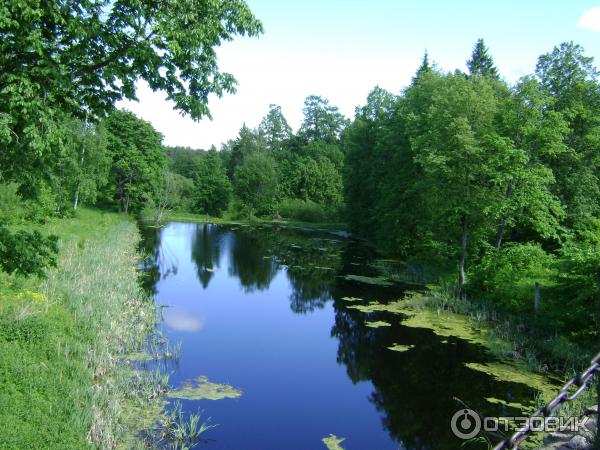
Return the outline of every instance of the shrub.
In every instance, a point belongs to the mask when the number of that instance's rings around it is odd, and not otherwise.
[[[293,199],[284,199],[279,204],[279,213],[283,218],[307,222],[329,222],[334,221],[339,218],[339,211],[334,208],[329,208],[309,200]]]
[[[469,291],[477,296],[488,299],[495,304],[514,312],[532,311],[534,303],[535,283],[538,282],[543,289],[552,285],[554,278],[554,258],[543,250],[538,244],[530,243],[524,244],[507,244],[498,250],[490,248],[475,267],[470,272]]]

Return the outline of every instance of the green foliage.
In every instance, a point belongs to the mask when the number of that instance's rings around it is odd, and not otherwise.
[[[292,130],[282,112],[280,106],[271,104],[269,107],[269,112],[262,120],[259,128],[260,132],[264,135],[267,146],[271,150],[277,151],[282,149],[285,142],[291,138],[292,134]]]
[[[185,177],[189,179],[193,179],[203,158],[205,157],[206,153],[202,150],[198,150],[189,148],[177,147],[166,147],[166,151],[169,159],[169,167],[172,172]]]
[[[286,198],[278,203],[277,210],[284,219],[301,221],[304,222],[321,223],[339,221],[341,215],[339,210],[325,207],[322,205],[310,200],[294,199]]]
[[[548,292],[553,283],[556,276],[554,257],[543,250],[539,244],[531,243],[510,243],[499,249],[489,249],[475,267],[471,271],[473,276],[469,284],[470,290],[478,295],[484,295],[486,299],[504,310],[509,310],[513,312],[532,312],[534,305],[535,282],[539,283],[544,292]],[[544,302],[548,299],[544,298]]]
[[[251,218],[255,213],[260,214],[268,213],[272,211],[276,192],[277,182],[277,175],[275,161],[270,155],[262,153],[255,153],[248,156],[242,165],[238,166],[235,170],[233,186],[236,194],[248,210],[248,214]]]
[[[22,230],[12,232],[5,227],[0,226],[0,268],[4,271],[10,273],[15,272],[22,275],[35,275],[43,277],[45,269],[50,266],[56,266],[56,253],[58,252],[57,237],[52,235],[44,236],[37,230],[30,232]]]
[[[160,2],[123,0],[118,2],[87,1],[74,3],[55,0],[47,2],[11,0],[3,3],[0,19],[0,65],[3,69],[0,75],[0,143],[4,151],[0,154],[0,165],[3,175],[19,181],[25,193],[39,179],[48,178],[63,152],[70,117],[97,119],[113,109],[115,102],[121,99],[135,99],[135,82],[144,79],[153,90],[163,90],[179,109],[197,119],[210,114],[207,106],[209,94],[221,95],[235,91],[236,81],[232,75],[219,70],[215,48],[237,35],[257,36],[262,32],[262,25],[252,14],[246,3],[240,0],[164,1]]]
[[[348,124],[348,120],[339,112],[338,108],[329,104],[329,101],[319,96],[312,95],[306,98],[303,109],[304,119],[298,135],[307,142],[321,141],[326,142],[335,142],[339,137],[342,131]]]
[[[307,201],[311,201],[331,208],[335,208],[340,206],[342,202],[342,179],[341,175],[329,159],[319,155],[317,158],[303,158],[297,159],[285,179],[291,194],[295,197]]]
[[[193,196],[195,209],[214,216],[221,216],[228,208],[232,192],[232,186],[221,159],[215,150],[211,150],[200,163],[194,178],[194,191]]]
[[[104,214],[83,209],[78,211],[77,218],[51,220],[39,231],[60,235],[61,251],[57,269],[49,271],[42,284],[34,278],[24,278],[0,274],[0,376],[2,380],[2,394],[0,398],[0,449],[16,449],[66,448],[70,449],[113,448],[122,441],[124,432],[134,432],[125,427],[122,418],[126,404],[134,399],[130,387],[131,370],[125,366],[123,355],[138,350],[146,335],[152,328],[153,304],[146,301],[137,283],[136,226],[115,214]]]
[[[598,325],[598,305],[600,301],[600,220],[596,219],[585,229],[577,231],[575,235],[569,238],[561,249],[558,260],[559,274],[556,288],[553,293],[555,297],[561,299],[559,318],[565,329],[571,333],[573,337],[582,340],[589,345],[595,345],[597,341]]]
[[[473,49],[471,59],[467,61],[467,66],[472,77],[473,76],[480,76],[489,77],[494,79],[498,79],[499,75],[492,58],[489,54],[489,51],[484,42],[483,39],[478,39]]]
[[[353,123],[343,132],[342,141],[345,154],[344,191],[351,230],[376,240],[379,247],[406,260],[433,261],[441,267],[458,266],[458,285],[466,283],[470,299],[484,299],[490,307],[525,315],[538,325],[549,327],[566,337],[589,343],[598,336],[593,312],[598,298],[598,219],[600,215],[600,161],[597,150],[600,143],[600,84],[592,59],[584,55],[582,47],[566,42],[540,57],[534,76],[524,77],[511,87],[501,81],[483,40],[478,41],[469,61],[470,77],[460,72],[441,74],[426,55],[410,86],[397,97],[377,88],[370,94],[365,107],[358,108]],[[540,282],[542,295],[540,320],[533,318],[534,283]]]
[[[573,228],[582,225],[600,215],[600,182],[598,178],[600,163],[597,150],[600,145],[600,92],[598,81],[598,72],[593,63],[593,58],[584,56],[582,47],[571,42],[567,42],[555,47],[552,52],[540,56],[536,69],[536,76],[552,101],[547,107],[563,118],[567,131],[564,141],[566,151],[546,157],[545,162],[553,171],[556,181],[556,192],[565,206],[568,213],[566,224]]]
[[[149,123],[138,118],[128,111],[114,110],[103,123],[107,132],[109,153],[111,158],[110,179],[107,192],[117,203],[120,210],[126,213],[130,211],[139,211],[148,199],[155,199],[163,180],[166,157],[161,143],[162,137]]]
[[[25,204],[17,191],[19,187],[17,183],[0,183],[0,223],[4,224],[17,223],[24,221],[27,216],[25,208]]]

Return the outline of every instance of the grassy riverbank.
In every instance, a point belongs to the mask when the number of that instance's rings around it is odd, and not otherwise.
[[[75,218],[54,220],[40,227],[43,232],[58,235],[60,249],[58,267],[49,271],[46,280],[0,275],[0,449],[54,449],[115,448],[130,431],[125,424],[124,417],[131,392],[131,372],[124,355],[139,350],[147,333],[152,329],[154,322],[154,305],[142,291],[138,283],[137,260],[138,231],[134,222],[120,215],[80,209]]]

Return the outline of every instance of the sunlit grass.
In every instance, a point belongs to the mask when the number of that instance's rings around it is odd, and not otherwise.
[[[4,275],[0,278],[0,323],[7,324],[0,335],[0,445],[1,449],[46,448],[115,448],[129,431],[122,420],[123,407],[132,395],[132,370],[124,356],[141,350],[146,335],[153,329],[155,317],[154,304],[142,291],[138,282],[136,249],[139,237],[135,223],[115,214],[81,210],[75,218],[53,221],[43,226],[44,231],[60,235],[60,251],[58,268],[49,271],[47,280],[21,279]]]

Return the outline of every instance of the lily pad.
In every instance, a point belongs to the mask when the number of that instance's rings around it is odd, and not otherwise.
[[[391,324],[387,322],[383,321],[368,321],[364,324],[367,326],[372,328],[387,327],[391,326]]]
[[[228,398],[237,398],[244,394],[242,390],[226,384],[213,383],[205,376],[198,376],[193,380],[184,384],[184,385],[173,391],[169,392],[168,397],[189,400],[200,400],[204,399],[211,400],[218,400]]]
[[[340,438],[332,434],[330,434],[330,435],[322,439],[322,441],[329,450],[344,450],[343,448],[340,444],[344,441],[345,441],[345,438]]]

